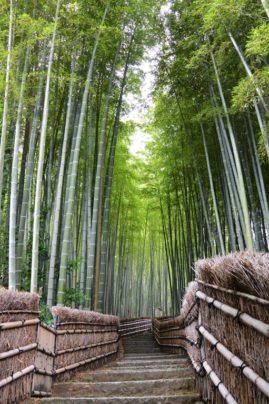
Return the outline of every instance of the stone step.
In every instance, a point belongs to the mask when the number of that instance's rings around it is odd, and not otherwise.
[[[127,346],[123,346],[125,352],[128,351],[130,352],[128,353],[134,353],[142,351],[147,351],[149,353],[154,351],[155,352],[160,352],[162,351],[158,348],[160,347],[156,347],[138,346],[131,347]]]
[[[140,359],[134,360],[124,359],[121,361],[113,363],[114,366],[119,367],[125,366],[126,367],[131,367],[138,366],[136,367],[145,366],[151,366],[155,367],[160,365],[162,366],[166,365],[168,367],[172,364],[177,364],[175,365],[181,366],[184,364],[189,363],[187,359],[183,358],[179,358],[175,359],[153,359],[155,360]]]
[[[160,351],[160,348],[158,346],[152,345],[148,346],[150,345],[127,345],[123,344],[124,348],[127,349],[137,350],[140,349],[148,349],[148,350],[152,349]]]
[[[131,353],[138,351],[142,351],[145,350],[149,352],[155,351],[157,352],[161,352],[161,350],[157,347],[138,346],[131,347],[125,346],[124,345],[124,350],[127,351],[127,350]]]
[[[153,341],[152,342],[148,341],[150,342],[140,341],[142,342],[136,341],[131,341],[127,342],[125,341],[122,343],[126,346],[131,346],[133,347],[138,346],[142,346],[143,343],[143,346],[154,347],[158,347],[159,349],[159,345]]]
[[[124,353],[127,354],[133,353],[134,354],[142,354],[140,355],[147,354],[155,354],[160,352],[157,350],[147,350],[143,349],[145,350],[125,350]]]
[[[123,344],[127,346],[138,346],[143,344],[143,346],[147,346],[152,347],[152,346],[159,347],[159,345],[153,341],[124,341]]]
[[[122,396],[122,397],[151,395],[154,391],[154,395],[165,395],[178,394],[181,392],[186,392],[194,391],[195,388],[194,377],[184,377],[186,378],[174,379],[162,379],[137,381],[103,382],[84,383],[78,382],[72,382],[58,383],[54,385],[53,392],[54,397],[60,396],[61,397],[101,397],[105,396],[109,397],[114,396]]]
[[[150,380],[169,379],[173,379],[183,377],[189,377],[193,375],[193,370],[190,368],[173,368],[151,369],[147,370],[141,369],[130,369],[127,371],[124,369],[118,369],[114,370],[106,369],[98,371],[81,373],[75,378],[80,382],[99,382],[122,381],[127,381]]]
[[[140,367],[128,365],[129,366],[118,366],[112,367],[109,369],[115,371],[117,370],[121,370],[125,372],[127,372],[137,370],[143,370],[147,371],[159,369],[160,370],[164,370],[168,368],[171,369],[187,368],[191,368],[189,362],[186,362],[179,365],[177,364],[162,365],[164,366],[159,365],[155,365],[139,366]]]
[[[186,358],[186,356],[184,356],[176,354],[165,354],[158,353],[154,354],[142,354],[144,355],[136,354],[130,354],[124,355],[124,359],[132,360],[135,359],[144,359],[148,360],[157,359],[171,359]]]
[[[122,403],[130,404],[134,403],[135,404],[203,404],[198,394],[192,393],[183,393],[179,395],[168,395],[164,396],[162,395],[142,396],[138,397],[134,396],[128,397],[103,397],[87,398],[83,397],[71,398],[61,398],[55,397],[42,399],[42,403],[65,404],[77,404],[81,403],[112,404]]]
[[[154,341],[123,341],[123,345],[135,346],[136,345],[155,346],[159,347],[159,345]]]
[[[145,347],[128,347],[124,346],[124,352],[127,353],[135,353],[140,352],[153,353],[159,353],[161,352],[159,348],[157,347],[149,347],[151,348]]]

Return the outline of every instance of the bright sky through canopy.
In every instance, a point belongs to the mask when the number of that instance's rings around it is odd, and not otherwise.
[[[135,131],[131,139],[130,147],[129,149],[132,154],[137,155],[141,155],[145,150],[147,144],[151,139],[151,135],[144,130],[143,126],[146,126],[148,118],[147,117],[149,109],[153,104],[152,94],[154,85],[155,73],[158,67],[158,53],[160,49],[159,45],[147,49],[144,59],[138,67],[138,70],[142,72],[143,76],[141,84],[141,94],[140,96],[129,93],[126,95],[125,99],[129,107],[129,111],[123,118],[124,121],[133,120],[137,125]],[[170,11],[170,5],[169,2],[161,8],[161,16],[165,17],[166,13]]]

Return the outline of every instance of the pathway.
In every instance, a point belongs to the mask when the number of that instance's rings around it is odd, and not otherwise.
[[[151,333],[146,333],[135,336],[124,338],[124,355],[123,359],[110,363],[102,368],[80,372],[69,382],[55,383],[52,398],[40,400],[46,403],[52,402],[56,404],[65,403],[103,403],[107,404],[126,403],[148,403],[152,404],[163,403],[169,403],[200,404],[199,395],[196,391],[195,384],[195,378],[187,357],[174,354],[163,353],[155,342]]]

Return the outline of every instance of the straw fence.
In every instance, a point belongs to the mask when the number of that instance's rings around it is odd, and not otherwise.
[[[9,292],[2,288],[0,290],[0,403],[13,403],[26,398],[31,394],[32,383],[34,370],[34,364],[37,345],[37,333],[39,321],[38,316],[38,309],[39,299],[37,295],[26,293]]]
[[[118,328],[119,326],[119,321],[118,317],[96,313],[88,311],[73,310],[67,308],[53,307],[52,310],[55,322],[55,327],[51,328],[42,324],[39,328],[38,341],[38,350],[36,360],[36,371],[34,376],[33,391],[33,395],[38,396],[47,396],[51,394],[53,380],[68,380],[76,370],[80,369],[84,366],[94,368],[102,365],[108,361],[115,359],[118,350],[119,340]]]
[[[28,293],[9,292],[0,288],[0,404],[16,403],[24,400],[31,395],[43,397],[51,395],[53,381],[57,379],[67,379],[78,369],[86,365],[92,368],[97,367],[116,357],[119,343],[119,320],[117,316],[104,315],[88,311],[82,311],[56,307],[52,309],[55,321],[54,328],[39,323],[38,313],[39,296]]]
[[[264,404],[269,402],[269,274],[269,254],[243,252],[231,254],[227,256],[198,261],[196,265],[196,273],[197,281],[190,284],[185,296],[180,316],[170,321],[159,319],[154,319],[153,324],[155,337],[159,344],[169,350],[178,350],[182,348],[186,350],[196,371],[198,387],[205,402],[217,404],[226,402],[243,404],[254,403]]]

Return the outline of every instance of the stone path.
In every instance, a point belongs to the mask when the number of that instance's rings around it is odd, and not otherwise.
[[[151,333],[145,333],[140,335],[126,338],[124,340],[124,355],[123,359],[109,364],[96,370],[91,370],[79,372],[71,382],[55,383],[52,398],[40,400],[49,403],[98,403],[102,404],[131,403],[145,403],[149,404],[168,403],[200,404],[199,395],[196,390],[193,371],[186,356],[182,356],[163,353],[155,342]]]

